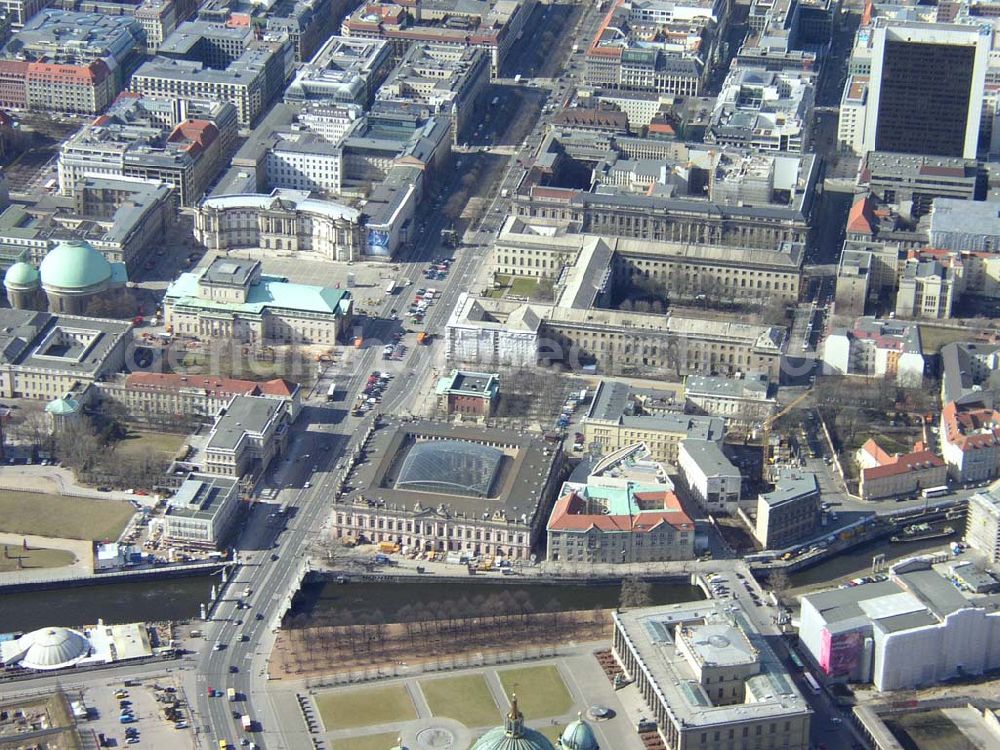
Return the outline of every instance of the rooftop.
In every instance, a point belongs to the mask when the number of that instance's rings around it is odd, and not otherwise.
[[[531,525],[536,513],[546,503],[542,493],[560,459],[560,453],[544,442],[540,436],[496,429],[422,421],[399,421],[382,418],[365,443],[362,461],[355,465],[347,477],[345,493],[339,502],[378,505],[405,513],[488,519],[501,522]],[[496,470],[483,497],[432,488],[412,489],[400,486],[397,480],[414,447],[446,440],[457,447],[464,442],[471,450],[490,449]]]
[[[131,323],[103,319],[61,315],[24,310],[0,309],[0,363],[17,365],[24,368],[59,371],[70,371],[92,376],[102,367],[107,356],[123,336],[131,335]]]
[[[238,480],[233,478],[193,473],[188,476],[174,495],[167,501],[166,515],[184,517],[203,520],[210,520],[216,517],[224,504],[238,489]]]
[[[780,476],[776,482],[773,491],[759,494],[759,499],[773,508],[819,493],[819,485],[815,474],[806,472],[791,472]]]
[[[629,647],[635,651],[660,700],[666,703],[681,725],[690,728],[706,728],[731,722],[763,720],[810,714],[811,710],[785,668],[735,600],[726,599],[686,603],[614,612],[613,617],[617,625],[625,633]],[[692,666],[677,645],[678,630],[704,661],[720,659],[722,664],[759,664],[759,672],[748,681],[757,681],[752,691],[748,683],[747,702],[716,706],[697,679]]]
[[[283,412],[282,402],[277,399],[255,396],[238,395],[233,397],[228,406],[221,412],[211,430],[206,447],[210,450],[233,451],[247,435],[255,436],[264,435],[270,423]]]
[[[450,394],[477,397],[495,398],[499,390],[499,375],[495,374],[466,371],[454,369],[448,375],[439,379],[436,388],[438,394]]]

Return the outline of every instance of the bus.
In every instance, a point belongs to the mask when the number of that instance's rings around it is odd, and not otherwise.
[[[937,497],[949,494],[949,486],[939,486],[924,489],[921,496],[925,499]]]
[[[804,681],[807,683],[814,694],[819,694],[821,690],[820,685],[810,672],[804,672],[803,675]]]
[[[329,386],[327,390],[326,401],[333,401],[335,397],[336,387],[336,383],[332,382]]]
[[[789,656],[791,661],[797,670],[801,671],[804,670],[804,665],[801,659],[795,651],[789,650]]]
[[[391,295],[394,293],[396,286],[395,280],[390,280],[387,285],[385,292],[386,295]]]

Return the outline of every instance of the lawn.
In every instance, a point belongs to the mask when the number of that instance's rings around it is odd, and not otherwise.
[[[45,548],[32,548],[25,550],[19,545],[1,545],[5,551],[0,553],[0,573],[24,570],[61,567],[70,565],[77,559],[71,551]],[[18,568],[18,559],[21,559],[21,568]]]
[[[119,454],[133,456],[147,454],[158,454],[172,460],[186,440],[186,436],[182,434],[154,433],[134,431],[130,431],[128,436],[117,443],[116,450]]]
[[[529,297],[534,294],[538,286],[537,279],[529,277],[514,277],[511,283],[510,290],[510,294],[517,296]]]
[[[333,750],[385,750],[396,746],[398,737],[396,733],[379,733],[377,734],[367,735],[336,740],[333,744]]]
[[[969,340],[974,337],[974,333],[966,330],[920,325],[920,335],[923,354],[937,354],[942,347],[949,343]]]
[[[322,720],[327,731],[350,729],[386,723],[409,721],[418,717],[408,693],[402,684],[378,688],[361,688],[344,691],[331,692],[318,695],[316,701]]]
[[[0,495],[0,531],[18,534],[32,534],[47,537],[100,541],[117,539],[135,511],[129,503],[123,501],[96,499],[28,492],[1,490]]]
[[[481,674],[468,675],[420,681],[420,687],[433,715],[453,719],[471,728],[498,725],[501,714]]]
[[[498,675],[503,688],[507,695],[517,693],[519,709],[527,719],[537,719],[564,715],[571,710],[573,703],[568,691],[556,667],[550,665],[519,668],[499,671]]]

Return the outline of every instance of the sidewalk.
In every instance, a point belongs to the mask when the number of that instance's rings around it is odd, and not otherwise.
[[[0,544],[20,547],[25,540],[30,548],[44,548],[64,550],[72,553],[76,559],[69,565],[59,567],[35,569],[27,569],[0,574],[0,586],[16,583],[26,583],[60,579],[73,575],[88,576],[93,574],[93,560],[92,543],[88,541],[44,537],[40,536],[8,533],[0,533]]]
[[[99,492],[94,488],[82,486],[78,484],[71,470],[57,466],[36,465],[8,465],[0,466],[0,489],[23,491],[103,499],[109,499],[130,501],[140,499],[129,493],[122,491]]]

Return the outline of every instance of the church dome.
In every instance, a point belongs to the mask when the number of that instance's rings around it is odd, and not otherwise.
[[[550,741],[542,734],[523,725],[523,717],[518,708],[516,694],[512,699],[510,711],[505,718],[505,726],[491,729],[475,743],[472,750],[554,750]]]
[[[9,289],[32,289],[37,288],[39,281],[39,273],[37,269],[29,263],[25,261],[18,261],[11,266],[5,274],[3,282],[5,287]]]
[[[582,718],[578,718],[567,726],[562,735],[560,741],[562,750],[599,750],[599,746],[592,729]]]
[[[108,283],[112,278],[112,267],[108,260],[88,243],[81,241],[66,241],[58,243],[45,257],[40,264],[40,276],[43,287],[67,290],[77,290],[82,291]]]

